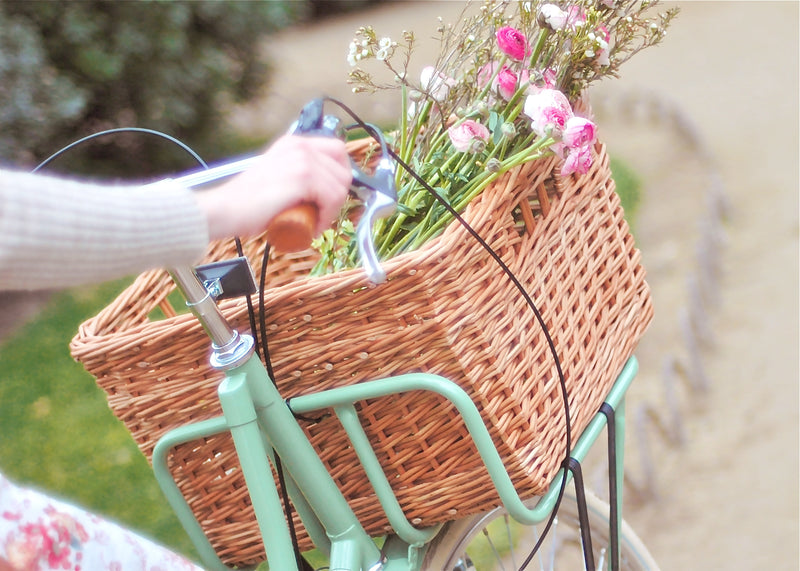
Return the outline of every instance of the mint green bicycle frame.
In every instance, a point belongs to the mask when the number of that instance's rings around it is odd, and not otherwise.
[[[416,529],[404,515],[361,424],[354,405],[359,401],[410,391],[432,391],[450,400],[460,413],[502,501],[512,518],[530,526],[546,520],[556,505],[563,478],[571,478],[570,471],[562,469],[533,509],[526,507],[514,487],[475,404],[455,382],[435,375],[418,373],[386,378],[291,398],[291,411],[252,349],[252,339],[232,331],[192,270],[174,270],[173,277],[213,342],[212,364],[227,372],[218,389],[223,416],[183,426],[169,432],[156,444],[152,463],[159,484],[196,547],[205,566],[215,571],[228,569],[217,556],[168,470],[168,457],[172,447],[204,437],[231,432],[271,568],[283,570],[298,569],[290,536],[270,464],[274,462],[273,452],[278,455],[286,472],[287,491],[314,545],[330,558],[330,569],[362,571],[413,571],[420,568],[427,544],[441,528]],[[359,522],[293,415],[332,408],[349,438],[394,532],[379,550]],[[625,394],[639,366],[633,356],[627,363],[604,401],[614,411],[616,490],[616,510],[621,513]],[[572,448],[571,458],[580,463],[608,423],[608,416],[598,412]]]

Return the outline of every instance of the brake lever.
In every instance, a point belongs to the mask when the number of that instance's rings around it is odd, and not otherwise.
[[[365,207],[356,229],[356,239],[364,268],[368,278],[372,282],[378,284],[385,281],[386,275],[379,261],[372,237],[372,228],[376,220],[390,215],[396,210],[397,200],[395,181],[395,162],[390,158],[380,131],[372,125],[372,133],[381,143],[382,155],[372,175],[365,173],[351,160],[351,167],[353,178],[350,191],[363,202]],[[322,99],[315,99],[304,107],[299,116],[290,129],[291,134],[314,134],[343,138],[343,130],[337,117],[322,114]],[[184,175],[176,179],[178,183],[187,188],[199,187],[239,173],[249,168],[261,158],[255,156]]]
[[[351,160],[351,168],[353,179],[350,191],[363,202],[365,207],[356,229],[356,239],[364,268],[369,280],[375,284],[384,283],[386,276],[377,254],[372,236],[372,230],[376,220],[391,215],[397,208],[397,195],[395,181],[395,164],[386,151],[386,147],[379,130],[373,128],[373,135],[379,137],[383,154],[372,175],[365,173]],[[338,117],[323,114],[323,99],[315,99],[306,105],[290,129],[291,134],[314,134],[344,138]]]

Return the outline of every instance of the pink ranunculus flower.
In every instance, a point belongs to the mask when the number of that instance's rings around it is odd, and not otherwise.
[[[487,127],[473,120],[466,120],[448,128],[448,135],[455,149],[460,152],[475,152],[489,140],[490,133]]]
[[[555,89],[557,77],[555,70],[552,68],[548,68],[541,72],[536,74],[537,79],[531,82],[528,88],[527,92],[529,95],[538,93],[544,89]]]
[[[578,147],[570,149],[568,154],[563,163],[560,173],[564,177],[574,173],[583,174],[587,173],[593,162],[593,158],[590,144],[582,147]]]
[[[548,68],[543,71],[542,77],[544,82],[544,87],[548,89],[554,89],[556,84],[556,78],[557,80],[556,71],[552,68]]]
[[[493,84],[493,90],[500,94],[501,97],[507,101],[511,99],[516,91],[519,79],[516,73],[505,65],[498,73],[495,78]]]
[[[522,70],[519,74],[509,67],[504,65],[498,72],[498,62],[489,62],[480,68],[476,78],[479,88],[484,88],[491,80],[491,88],[494,93],[498,93],[506,100],[510,100],[518,87],[529,80],[530,73],[526,70]]]
[[[560,139],[562,133],[573,113],[569,101],[563,93],[555,89],[542,89],[527,96],[524,106],[524,113],[532,120],[531,127],[536,134],[543,137],[552,134],[556,140]]]
[[[573,116],[567,120],[562,136],[562,141],[568,148],[573,149],[592,145],[596,138],[596,125],[587,119],[581,117]]]
[[[530,52],[527,42],[526,36],[518,30],[509,26],[505,26],[497,30],[496,37],[499,49],[515,61],[522,61]]]

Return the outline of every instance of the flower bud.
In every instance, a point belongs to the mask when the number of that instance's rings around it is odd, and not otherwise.
[[[501,131],[504,137],[508,139],[512,139],[516,136],[517,132],[516,128],[514,124],[510,122],[504,122],[501,127]]]
[[[493,157],[488,160],[485,166],[486,170],[492,173],[496,173],[500,171],[502,166],[502,162],[498,159]]]
[[[489,116],[489,108],[488,104],[484,101],[478,101],[475,106],[475,110],[481,117],[486,118]]]
[[[485,150],[486,146],[486,142],[483,140],[477,138],[472,140],[469,152],[476,154],[481,153]]]

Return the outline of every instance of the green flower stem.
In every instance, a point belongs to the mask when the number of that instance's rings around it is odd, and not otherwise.
[[[375,236],[380,236],[380,243],[377,247],[378,253],[388,252],[390,256],[393,249],[392,243],[405,222],[407,221],[409,215],[399,212],[394,217],[392,224],[387,233],[381,236],[383,228],[383,225],[375,232]],[[447,159],[447,161],[429,178],[428,185],[433,186],[440,181],[441,176],[440,173],[447,171],[452,162],[456,161],[455,165],[452,169],[455,173],[463,170],[469,166],[471,156],[465,153],[456,153]],[[417,206],[424,200],[429,199],[429,194],[425,189],[420,189],[413,194],[407,203],[410,209],[416,210]],[[431,211],[429,207],[426,215],[418,225],[424,228]],[[414,185],[415,180],[408,183]]]
[[[524,108],[525,100],[520,100],[519,96],[526,90],[529,84],[526,82],[524,89],[520,88],[515,94],[509,102],[506,108],[507,109],[511,108],[511,111],[506,118],[507,121],[511,122],[515,121]]]
[[[427,121],[433,102],[430,100],[426,100],[424,104],[423,108],[413,126],[412,132],[408,133],[405,143],[405,147],[401,149],[401,156],[406,163],[410,164],[411,160],[411,155],[415,146],[415,142],[422,128],[422,125]],[[406,128],[404,132],[409,131]]]
[[[470,201],[484,190],[488,184],[496,179],[501,173],[492,173],[484,171],[473,180],[472,188],[458,202],[450,205],[459,213],[468,205]],[[451,216],[447,215],[441,217],[435,222],[427,228],[421,230],[414,241],[410,245],[409,249],[413,250],[419,247],[438,234],[452,220]]]
[[[378,252],[382,252],[386,250],[401,228],[403,223],[407,220],[407,215],[398,212],[395,217],[393,222],[387,233],[381,238],[381,242],[377,247]],[[416,210],[416,208],[424,197],[426,193],[422,190],[415,193],[408,202],[409,208]],[[375,233],[375,236],[380,236],[380,230]]]
[[[404,83],[401,88],[401,109],[400,132],[400,139],[399,148],[401,156],[405,157],[405,151],[407,147],[408,114],[408,97],[407,88]]]
[[[511,156],[503,162],[500,170],[495,173],[484,171],[474,179],[461,199],[452,205],[456,212],[462,212],[470,202],[482,192],[488,185],[510,169],[531,161],[539,159],[547,155],[549,151],[541,152],[555,141],[551,138],[545,138]],[[451,216],[443,216],[429,227],[421,231],[410,245],[410,250],[416,249],[438,234],[451,220]]]
[[[545,44],[546,40],[550,33],[550,30],[546,27],[542,27],[531,57],[530,62],[530,69],[537,69],[537,62],[540,54]]]
[[[441,129],[429,146],[429,149],[423,160],[424,163],[432,162],[433,156],[441,147],[444,143],[448,135],[447,129]],[[455,123],[458,124],[461,120]]]

